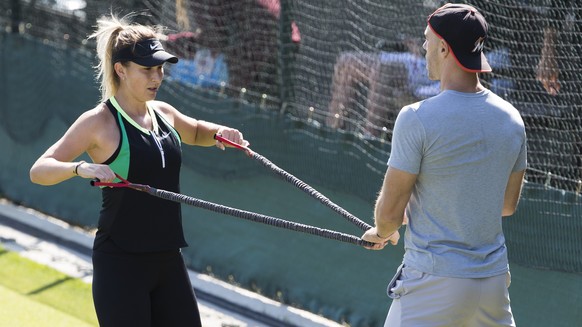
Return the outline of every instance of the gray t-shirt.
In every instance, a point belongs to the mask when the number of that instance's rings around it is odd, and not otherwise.
[[[474,278],[488,277],[505,273],[508,269],[507,252],[502,227],[502,210],[505,191],[510,173],[526,169],[526,135],[523,121],[517,110],[510,104],[488,90],[475,93],[464,93],[447,90],[429,99],[404,107],[396,119],[388,166],[418,175],[407,209],[409,220],[404,239],[405,247],[404,263],[413,268],[427,273],[445,277]]]

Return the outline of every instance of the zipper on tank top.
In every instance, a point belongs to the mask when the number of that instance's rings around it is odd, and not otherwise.
[[[165,168],[165,156],[163,148],[161,143],[158,139],[155,132],[152,131],[150,134],[151,135],[159,150],[161,156],[162,168]]]

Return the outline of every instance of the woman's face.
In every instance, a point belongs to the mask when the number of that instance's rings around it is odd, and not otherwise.
[[[150,67],[142,66],[132,62],[128,62],[127,64],[123,65],[124,69],[124,75],[121,76],[121,83],[126,91],[130,92],[133,97],[143,102],[153,100],[156,96],[164,76],[164,70],[162,65]]]

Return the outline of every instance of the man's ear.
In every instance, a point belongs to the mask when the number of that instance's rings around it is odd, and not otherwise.
[[[440,53],[445,57],[448,56],[450,49],[449,45],[443,40],[441,40],[439,45],[440,49]]]

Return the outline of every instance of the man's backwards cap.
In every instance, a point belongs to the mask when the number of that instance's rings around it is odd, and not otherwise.
[[[486,40],[488,31],[488,25],[483,16],[474,7],[463,4],[446,4],[438,9],[427,18],[428,26],[438,37],[442,39],[451,47],[453,55],[462,69],[469,72],[491,72],[491,68],[483,52],[484,42]]]

